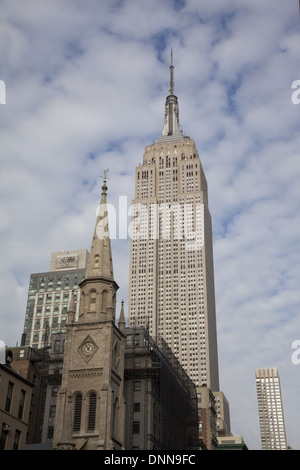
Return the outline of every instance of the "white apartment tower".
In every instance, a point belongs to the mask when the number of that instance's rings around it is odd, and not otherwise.
[[[274,368],[269,368],[255,369],[258,406],[262,450],[287,450],[287,445],[282,400],[279,373],[278,375],[278,370],[275,366]]]
[[[163,337],[195,384],[199,386],[206,384],[212,391],[219,391],[219,382],[213,260],[211,216],[209,211],[207,185],[205,176],[195,143],[190,137],[184,135],[180,127],[178,101],[174,93],[174,73],[173,60],[171,56],[169,95],[165,103],[165,116],[162,134],[154,143],[146,146],[142,164],[136,167],[135,196],[132,205],[130,268],[129,299],[129,326],[145,326],[153,337]]]
[[[72,291],[74,292],[76,312],[78,313],[79,305],[79,297],[80,293],[79,284],[84,278],[89,254],[86,249],[65,251],[51,253],[50,271],[46,272],[31,274],[24,327],[21,344],[34,348],[41,348],[50,345],[52,334],[61,333],[66,333],[66,328],[67,313]]]

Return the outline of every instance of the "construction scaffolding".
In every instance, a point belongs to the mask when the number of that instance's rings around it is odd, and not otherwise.
[[[196,387],[182,367],[163,338],[159,338],[155,341],[143,327],[126,328],[125,367],[125,398],[127,403],[126,420],[126,449],[161,450],[184,450],[199,448],[198,435],[198,416]]]

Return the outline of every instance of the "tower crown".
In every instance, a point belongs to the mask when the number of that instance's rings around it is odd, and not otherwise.
[[[178,98],[174,94],[174,76],[173,53],[171,49],[170,75],[169,88],[169,96],[167,96],[165,104],[165,114],[164,123],[161,136],[155,142],[161,143],[178,140],[183,140],[184,136],[180,127],[179,120],[179,113]]]

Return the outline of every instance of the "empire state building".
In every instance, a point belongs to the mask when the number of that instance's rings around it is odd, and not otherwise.
[[[207,182],[194,140],[184,134],[180,128],[178,99],[174,92],[174,72],[173,59],[171,54],[169,95],[166,97],[164,123],[161,136],[153,143],[146,146],[142,163],[137,166],[135,180],[135,194],[132,207],[128,320],[129,326],[144,326],[154,338],[163,337],[195,384],[199,386],[206,384],[212,391],[219,391],[219,383],[213,257],[211,216],[209,212]]]

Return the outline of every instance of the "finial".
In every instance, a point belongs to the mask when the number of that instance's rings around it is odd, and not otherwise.
[[[107,175],[109,171],[109,169],[105,169],[107,170],[104,170],[104,176],[101,176],[102,179],[103,177],[102,193],[102,195],[106,195],[107,188],[106,181],[106,180],[110,178],[107,178]]]
[[[121,303],[121,309],[119,318],[119,322],[118,324],[120,329],[124,331],[126,322],[125,320],[124,305],[124,300],[122,300]]]
[[[173,52],[171,47],[171,56],[170,73],[170,80],[169,89],[170,95],[173,95],[174,93],[174,74],[173,57]]]
[[[70,301],[67,313],[68,315],[68,323],[73,323],[75,315],[75,304],[74,291],[72,288]]]

